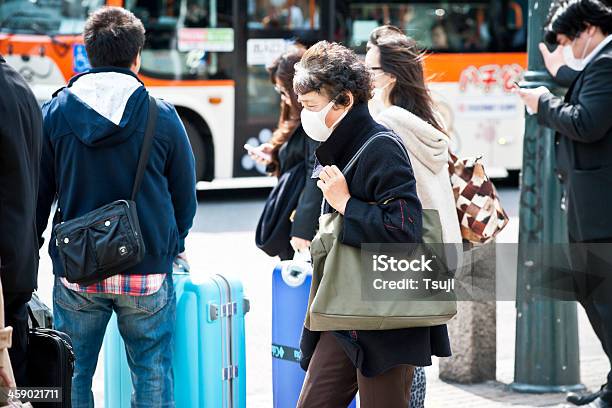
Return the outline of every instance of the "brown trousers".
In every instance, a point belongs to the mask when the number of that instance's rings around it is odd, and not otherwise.
[[[360,408],[405,408],[409,406],[410,398],[410,392],[414,371],[414,366],[406,365],[397,366],[375,377],[365,377],[354,366],[331,332],[323,332],[317,345],[309,366],[298,403],[296,408],[346,408],[359,390]]]

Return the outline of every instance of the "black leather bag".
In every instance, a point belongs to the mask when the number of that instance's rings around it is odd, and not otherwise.
[[[79,217],[55,225],[54,230],[56,239],[55,243],[63,265],[66,279],[70,282],[85,285],[91,284],[120,273],[142,261],[145,253],[145,244],[142,238],[135,200],[146,168],[154,134],[157,115],[157,105],[154,98],[149,97],[148,120],[130,200],[118,200],[89,212]]]
[[[299,198],[304,188],[305,182],[305,166],[303,162],[300,162],[280,176],[277,184],[271,192],[266,202],[258,223],[256,231],[256,246],[270,256],[279,256],[283,259],[290,259],[293,255],[293,250],[290,245],[291,223],[292,212],[296,209]]]
[[[71,389],[75,358],[70,337],[65,333],[46,328],[41,328],[32,310],[28,307],[32,327],[30,328],[28,336],[27,369],[27,387],[48,388],[60,388],[61,402],[34,403],[37,408],[71,408]]]

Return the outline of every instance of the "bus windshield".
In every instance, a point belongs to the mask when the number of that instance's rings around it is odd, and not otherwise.
[[[146,30],[146,40],[142,55],[142,73],[155,78],[179,80],[184,79],[231,79],[231,59],[234,46],[234,38],[232,2],[212,0],[182,0],[157,2],[146,0],[126,0],[125,7],[133,12],[143,23]]]
[[[395,25],[417,41],[423,48],[437,52],[496,52],[525,51],[527,34],[526,20],[527,4],[526,0],[504,0],[500,1],[482,0],[454,1],[422,1],[399,3],[381,3],[370,1],[353,1],[350,5],[347,29],[350,46],[364,53],[370,32],[379,25],[388,24]]]
[[[82,33],[85,21],[89,13],[104,4],[104,0],[69,1],[65,0],[0,0],[0,33],[24,34],[67,35],[78,35]]]

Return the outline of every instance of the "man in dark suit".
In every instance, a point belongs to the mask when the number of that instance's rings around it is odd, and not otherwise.
[[[42,136],[42,116],[40,108],[26,81],[0,57],[0,147],[0,276],[3,288],[6,325],[13,327],[12,347],[9,351],[17,385],[24,386],[26,381],[25,367],[27,343],[28,319],[26,305],[37,285],[38,253],[38,237],[36,229],[36,209]]]
[[[612,364],[612,266],[591,254],[594,248],[601,247],[602,243],[612,243],[612,212],[610,208],[612,196],[612,9],[600,0],[565,0],[552,7],[546,32],[546,42],[559,44],[559,48],[551,54],[541,47],[548,68],[557,81],[569,87],[564,99],[555,96],[545,87],[517,90],[528,110],[536,114],[539,124],[556,130],[555,140],[557,177],[562,181],[565,193],[563,202],[567,212],[569,240],[573,244],[571,248],[572,268],[576,269],[581,259],[583,267],[575,275],[576,296],[585,309],[591,324]],[[595,408],[612,407],[612,370],[601,391],[585,399],[567,399],[575,403],[586,403]]]

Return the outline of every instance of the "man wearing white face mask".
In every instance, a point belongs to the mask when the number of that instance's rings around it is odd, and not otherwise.
[[[547,67],[555,77],[570,80],[569,89],[564,99],[555,96],[544,87],[517,90],[528,108],[536,113],[539,124],[555,130],[556,170],[565,190],[569,242],[581,245],[571,245],[570,257],[575,270],[580,264],[584,270],[576,271],[574,279],[576,298],[584,308],[609,360],[612,369],[612,278],[612,268],[585,251],[586,244],[612,244],[612,212],[608,209],[612,198],[612,118],[610,111],[612,104],[612,8],[598,0],[568,0],[554,6],[551,10],[545,36],[548,43],[555,42],[561,46],[571,48],[570,65],[580,72],[573,74],[559,64],[563,50],[557,49],[551,59],[549,55]],[[612,407],[612,370],[608,373],[607,382],[599,392],[584,396],[568,395],[568,401],[578,404],[589,403],[589,407],[597,408]],[[590,245],[591,251],[597,247]]]

